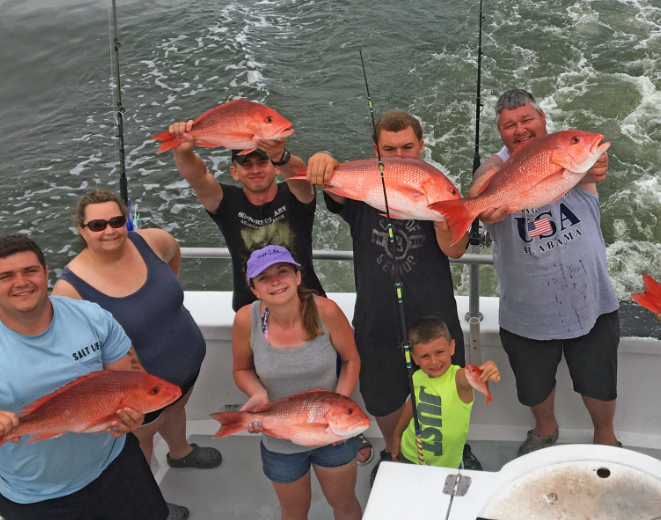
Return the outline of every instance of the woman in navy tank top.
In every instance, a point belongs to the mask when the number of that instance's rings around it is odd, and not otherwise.
[[[169,446],[168,463],[173,467],[214,467],[220,464],[221,456],[218,450],[189,444],[186,438],[186,417],[184,407],[190,396],[206,352],[204,338],[189,312],[183,305],[183,290],[176,277],[179,271],[181,255],[178,243],[169,233],[159,229],[146,229],[129,233],[125,225],[127,208],[114,193],[106,190],[94,190],[82,197],[78,203],[75,222],[85,248],[63,270],[52,294],[93,301],[109,311],[122,326],[131,340],[141,363],[146,371],[182,387],[182,398],[157,414],[147,414],[144,426],[135,432],[148,463],[152,456],[154,434],[158,431]]]

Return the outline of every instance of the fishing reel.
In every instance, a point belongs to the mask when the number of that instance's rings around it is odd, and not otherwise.
[[[470,230],[469,236],[469,240],[468,244],[471,246],[478,246],[487,248],[491,246],[493,242],[489,233],[484,227],[484,225],[477,219],[475,219]]]

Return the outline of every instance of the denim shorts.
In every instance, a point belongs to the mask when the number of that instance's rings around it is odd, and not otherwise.
[[[355,437],[335,446],[329,445],[294,454],[284,454],[268,451],[261,442],[260,449],[264,474],[272,481],[278,483],[292,483],[305,476],[310,469],[311,464],[326,468],[332,468],[344,466],[356,458],[359,450],[359,444]]]

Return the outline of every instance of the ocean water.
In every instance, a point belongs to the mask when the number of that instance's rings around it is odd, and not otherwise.
[[[288,140],[287,148],[305,159],[317,151],[330,150],[341,162],[371,156],[371,128],[358,52],[363,48],[376,115],[397,107],[416,115],[423,123],[426,159],[444,171],[465,194],[470,186],[474,136],[479,1],[385,0],[378,3],[353,0],[263,0],[219,1],[127,0],[118,2],[122,94],[126,112],[125,135],[130,197],[139,208],[143,224],[168,229],[184,247],[224,246],[223,239],[176,170],[170,153],[156,155],[156,143],[149,139],[173,122],[193,118],[215,105],[241,97],[268,104],[291,121],[297,133]],[[530,89],[544,108],[551,131],[570,128],[603,133],[611,143],[609,178],[599,186],[603,227],[611,276],[620,299],[642,289],[642,271],[661,279],[661,14],[659,0],[484,0],[481,148],[483,160],[502,146],[495,125],[494,107],[499,94],[512,87]],[[90,187],[118,187],[117,153],[113,125],[113,86],[109,29],[109,0],[0,0],[0,219],[3,233],[25,233],[44,247],[54,277],[79,249],[71,218],[77,199]],[[232,286],[229,260],[184,260],[181,277],[185,289],[229,290]],[[326,210],[320,197],[314,236],[315,249],[351,249],[347,226]],[[315,265],[326,290],[353,291],[352,263],[319,262]],[[216,178],[229,182],[227,150],[203,149],[199,152]],[[482,268],[482,295],[496,295],[499,286],[492,268]],[[468,268],[453,266],[457,294],[467,294]]]

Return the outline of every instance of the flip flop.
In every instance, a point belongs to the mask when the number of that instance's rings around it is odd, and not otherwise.
[[[373,459],[374,455],[374,450],[369,440],[361,433],[354,438],[360,443],[358,450],[366,448],[370,448],[370,454],[368,458],[364,461],[357,461],[357,464],[360,466],[368,465]]]
[[[200,447],[196,444],[191,444],[193,450],[188,455],[180,459],[172,459],[167,454],[167,462],[170,467],[175,468],[181,468],[188,467],[204,469],[216,467],[220,465],[222,461],[222,455],[217,449],[209,447]]]

